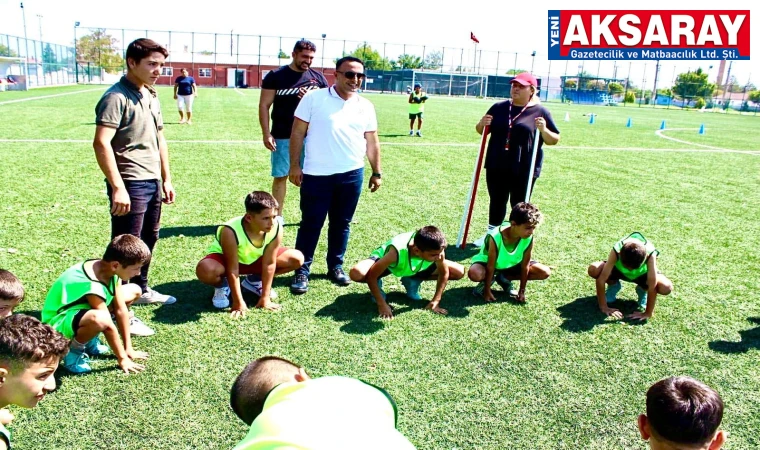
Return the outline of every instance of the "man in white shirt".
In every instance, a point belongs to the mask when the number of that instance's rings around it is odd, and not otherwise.
[[[350,232],[349,227],[358,202],[364,177],[364,159],[365,153],[373,171],[369,184],[370,191],[375,192],[381,185],[380,151],[375,110],[371,102],[357,94],[365,77],[363,60],[349,56],[336,61],[336,83],[328,89],[311,91],[304,96],[296,110],[290,141],[290,166],[289,179],[294,185],[302,187],[300,203],[302,218],[295,245],[304,255],[304,265],[297,270],[291,288],[293,294],[307,293],[310,268],[325,218],[329,217],[328,234],[327,263],[329,277],[335,283],[342,286],[350,285],[350,279],[345,273],[342,266]],[[306,147],[303,170],[299,163],[305,141]]]

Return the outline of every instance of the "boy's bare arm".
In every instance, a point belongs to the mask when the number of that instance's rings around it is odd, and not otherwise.
[[[281,245],[282,237],[282,228],[280,228],[277,236],[273,241],[268,244],[262,257],[262,290],[261,295],[256,307],[261,308],[266,308],[272,310],[280,309],[280,305],[270,301],[271,288],[276,269],[276,259],[278,251]]]
[[[116,321],[115,325],[113,321],[102,331],[109,345],[117,359],[118,364],[124,373],[138,373],[144,371],[144,366],[140,364],[135,363],[131,358],[127,350],[132,351],[129,330],[129,314],[126,306],[119,296],[115,296],[112,302],[112,307]],[[110,312],[104,300],[96,295],[87,295],[86,298],[92,309],[102,311],[110,316]],[[119,340],[119,332],[121,332],[122,340]],[[123,339],[124,345],[121,344]]]
[[[631,314],[629,317],[633,319],[644,320],[652,317],[656,302],[657,294],[657,276],[656,255],[652,254],[647,262],[647,283],[648,287],[647,296],[647,304],[646,309],[643,313],[638,311]]]
[[[491,290],[491,285],[494,279],[496,260],[498,255],[495,242],[491,236],[487,236],[486,241],[484,245],[488,245],[488,258],[486,266],[486,273],[484,281],[485,285],[484,286],[483,296],[486,301],[494,301],[496,300]]]
[[[449,276],[449,268],[446,263],[445,256],[445,252],[441,252],[438,259],[435,261],[436,269],[438,276],[436,288],[436,291],[430,303],[434,303],[437,305],[440,301],[444,290],[448,282]]]
[[[392,246],[380,260],[376,261],[368,271],[365,280],[369,288],[371,294],[377,303],[379,313],[382,318],[392,318],[392,312],[390,307],[382,296],[378,283],[378,278],[387,270],[389,266],[397,261],[398,257],[398,253]]]
[[[517,300],[523,302],[525,301],[525,292],[529,274],[530,267],[530,263],[532,256],[533,240],[530,244],[524,253],[522,261],[521,260],[520,284],[518,292]]]
[[[239,280],[239,271],[238,246],[234,231],[228,227],[223,227],[220,238],[227,279],[231,297],[231,314],[233,318],[243,317],[248,309],[242,295]]]
[[[618,318],[622,318],[622,313],[618,310],[614,308],[609,308],[606,301],[605,292],[605,287],[614,266],[617,261],[617,255],[614,250],[611,250],[607,260],[600,274],[596,280],[596,290],[598,305],[602,312],[609,316],[613,316]]]

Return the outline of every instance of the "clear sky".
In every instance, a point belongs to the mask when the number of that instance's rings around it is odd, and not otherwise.
[[[321,2],[299,0],[275,1],[205,1],[196,3],[161,0],[137,3],[115,2],[103,0],[29,0],[24,2],[27,37],[39,40],[40,24],[44,41],[71,45],[74,38],[74,21],[81,22],[78,36],[86,34],[90,28],[107,28],[120,40],[122,28],[141,30],[172,30],[171,51],[176,60],[187,44],[192,50],[193,44],[189,32],[195,31],[194,50],[214,50],[214,33],[220,34],[216,38],[217,52],[229,54],[231,29],[233,33],[232,45],[242,54],[258,54],[258,35],[271,36],[263,39],[262,54],[276,54],[280,47],[289,55],[295,38],[306,37],[322,47],[321,34],[327,34],[325,66],[342,52],[345,40],[346,50],[352,50],[363,40],[393,60],[403,52],[419,55],[432,49],[443,50],[445,66],[474,66],[473,44],[469,38],[472,31],[480,41],[479,52],[481,73],[503,73],[514,66],[517,55],[517,68],[531,70],[540,75],[576,74],[579,69],[579,62],[553,61],[550,69],[548,58],[548,9],[617,9],[608,1],[582,1],[541,4],[530,2],[518,6],[515,2],[488,0],[477,2],[445,1],[420,0],[414,1],[385,0],[372,2],[350,1]],[[24,36],[22,11],[17,0],[0,0],[0,34]],[[674,74],[701,67],[706,70],[712,64],[711,81],[716,78],[718,62],[698,61],[668,61],[661,65],[660,86],[670,85]],[[733,62],[732,72],[743,85],[749,79],[760,86],[760,53],[750,61]],[[618,78],[625,78],[629,70],[628,61],[606,62],[587,61],[583,65],[584,71],[610,77],[616,69]],[[650,61],[630,63],[630,75],[637,85],[651,85],[655,63]],[[749,10],[755,22],[759,20],[757,3],[746,0],[731,0],[724,6],[732,10]],[[641,0],[625,4],[644,10],[662,8],[663,1]],[[695,1],[673,0],[667,3],[668,9],[694,9]],[[751,51],[760,52],[757,31],[751,34]],[[167,42],[168,34],[149,33],[149,37]],[[126,33],[125,41],[137,37]],[[536,50],[535,60],[529,55]]]

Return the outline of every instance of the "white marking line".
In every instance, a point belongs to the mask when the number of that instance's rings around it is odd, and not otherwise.
[[[234,89],[234,91],[237,93],[242,96],[245,96],[245,94],[244,94],[239,90],[238,89],[236,86]]]
[[[105,89],[99,88],[97,89],[92,89],[56,94],[43,96],[31,97],[21,99],[11,100],[0,102],[0,105],[10,104],[14,103],[51,98],[70,95],[89,92],[98,91],[102,91]]]
[[[628,151],[651,152],[671,152],[694,153],[730,153],[747,154],[755,156],[760,156],[760,150],[736,150],[713,148],[702,150],[698,150],[686,148],[652,148],[630,147],[598,147],[576,146],[557,146],[547,147],[547,150],[580,150],[603,151]],[[212,144],[245,145],[264,147],[262,141],[240,140],[168,140],[167,143],[178,144]],[[77,139],[6,139],[0,138],[0,143],[69,143],[74,144],[87,143],[91,143],[93,140]],[[477,145],[470,143],[424,143],[382,142],[380,146],[396,146],[400,145],[409,146],[450,147],[477,148]]]
[[[668,131],[691,131],[699,129],[685,128],[666,128],[664,129],[656,130],[655,134],[659,137],[681,143],[710,149],[723,150],[727,150],[721,148],[682,140],[667,136],[661,133]]]

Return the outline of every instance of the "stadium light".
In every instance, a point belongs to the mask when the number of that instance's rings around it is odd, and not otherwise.
[[[325,44],[325,39],[327,35],[323,33],[321,36],[322,38],[322,60],[321,64],[322,68],[322,73],[324,73],[324,62]]]
[[[77,29],[80,24],[80,22],[79,21],[75,21],[74,26],[74,55],[75,73],[75,77],[76,83],[79,83],[78,65],[78,61],[77,38]]]
[[[531,55],[532,57],[531,74],[533,74],[534,66],[535,61],[536,51],[533,51]]]

